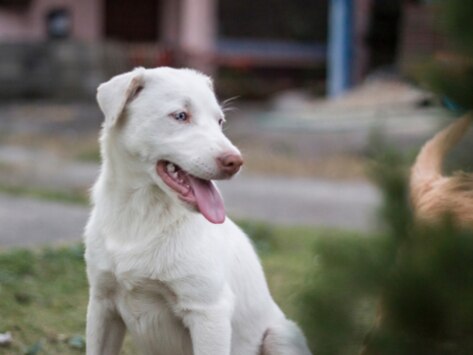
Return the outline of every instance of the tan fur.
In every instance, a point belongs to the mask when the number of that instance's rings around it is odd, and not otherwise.
[[[424,145],[419,153],[411,171],[410,182],[410,198],[417,220],[427,222],[441,222],[446,215],[453,217],[454,221],[462,226],[473,227],[473,175],[462,173],[458,173],[452,176],[443,176],[442,167],[445,156],[465,134],[471,122],[471,115],[465,115],[438,133]],[[378,352],[373,351],[371,337],[390,322],[381,298],[378,308],[373,330],[368,333],[361,348],[359,355],[378,355]]]
[[[431,222],[438,221],[446,214],[450,215],[458,224],[473,227],[473,175],[461,172],[450,176],[444,176],[442,172],[442,166],[445,156],[450,150],[465,134],[471,122],[471,115],[467,114],[453,123],[437,134],[423,146],[412,168],[410,182],[411,201],[416,216],[419,220]]]

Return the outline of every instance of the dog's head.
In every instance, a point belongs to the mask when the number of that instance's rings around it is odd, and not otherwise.
[[[211,79],[201,73],[188,69],[175,69],[162,67],[154,69],[139,68],[127,73],[119,75],[99,86],[97,94],[98,103],[105,116],[103,128],[106,137],[112,134],[117,137],[113,142],[126,152],[124,159],[132,159],[137,161],[142,173],[170,197],[184,206],[200,212],[212,223],[222,223],[226,217],[222,199],[212,180],[229,178],[238,172],[242,164],[241,154],[222,132],[222,126],[225,120],[223,112],[215,96]]]

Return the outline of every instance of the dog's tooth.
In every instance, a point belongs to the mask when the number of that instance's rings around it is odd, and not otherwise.
[[[167,171],[171,173],[175,172],[176,168],[175,170],[175,165],[171,163],[168,163],[167,166]]]
[[[178,175],[177,172],[171,172],[170,174],[174,179],[178,179]]]

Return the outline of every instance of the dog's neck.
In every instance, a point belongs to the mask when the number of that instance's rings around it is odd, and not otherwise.
[[[118,136],[112,132],[103,132],[101,137],[102,169],[93,190],[93,199],[95,206],[99,203],[106,204],[103,208],[116,220],[121,221],[121,217],[133,216],[134,221],[139,225],[153,225],[158,229],[163,231],[170,228],[175,229],[179,225],[183,225],[188,219],[193,217],[191,212],[186,210],[181,206],[172,201],[152,180],[143,166],[144,164],[128,152],[117,142]],[[152,220],[152,224],[148,222]]]
[[[151,181],[142,167],[143,163],[126,150],[119,142],[120,138],[116,132],[112,130],[103,130],[100,139],[102,166],[101,174],[108,184],[120,190],[135,190],[147,187],[147,185],[151,185]]]

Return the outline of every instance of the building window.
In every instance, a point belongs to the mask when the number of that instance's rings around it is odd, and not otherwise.
[[[9,8],[10,9],[19,9],[21,10],[25,9],[30,5],[31,1],[32,0],[0,0],[0,6]]]
[[[72,24],[70,13],[67,9],[56,9],[49,11],[46,17],[46,21],[48,38],[53,39],[66,39],[70,37],[70,35]]]
[[[153,42],[159,40],[159,30],[160,26],[159,17],[161,1],[157,0],[139,0],[135,1],[125,0],[105,0],[105,36],[109,39],[128,42]]]

